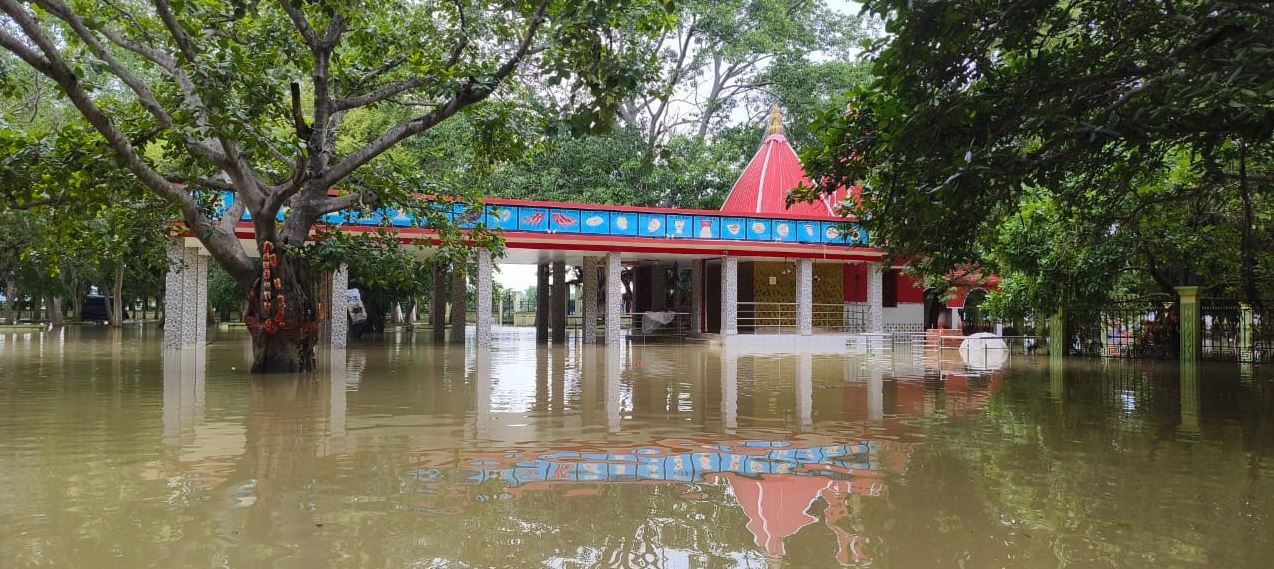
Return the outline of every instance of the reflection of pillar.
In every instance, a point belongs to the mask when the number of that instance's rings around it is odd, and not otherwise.
[[[480,355],[491,347],[492,323],[492,305],[493,271],[491,253],[488,249],[479,249],[477,253],[476,274],[475,325],[475,346]]]
[[[586,344],[596,343],[596,334],[598,303],[597,304],[598,266],[597,257],[586,256],[583,261],[581,292],[582,300],[582,317],[581,321],[582,331],[582,342]]]
[[[492,385],[491,358],[491,352],[487,349],[478,349],[475,355],[475,368],[473,383],[475,396],[474,427],[475,436],[478,441],[486,440],[489,436],[491,419],[490,405]]]
[[[163,444],[176,450],[190,441],[193,427],[202,420],[205,387],[204,383],[206,370],[206,348],[199,346],[190,349],[169,351],[164,354],[163,363]]]
[[[620,381],[622,358],[620,346],[616,344],[606,346],[605,363],[605,392],[607,423],[608,433],[615,434],[620,431],[621,419],[621,386]]]
[[[795,391],[796,401],[797,430],[801,432],[808,431],[812,425],[812,355],[808,353],[801,353],[797,358]]]
[[[605,316],[605,324],[606,344],[611,345],[618,345],[621,341],[621,321],[623,286],[620,278],[622,269],[620,255],[616,253],[608,253],[606,257],[605,278],[605,299],[606,303]]]
[[[170,349],[197,346],[202,346],[206,341],[207,330],[206,321],[208,282],[208,257],[201,254],[199,249],[186,247],[180,240],[169,244],[167,252],[169,268],[166,278],[165,303],[164,347]]]
[[[1198,382],[1197,366],[1193,363],[1187,364],[1183,361],[1180,370],[1179,396],[1180,404],[1180,432],[1197,433],[1199,429],[1199,400],[1200,396]]]
[[[883,269],[881,263],[867,263],[867,307],[868,311],[867,328],[867,333],[884,333],[883,303]]]
[[[796,288],[795,292],[796,302],[796,330],[799,335],[812,335],[813,273],[813,263],[811,259],[799,259],[796,263]]]
[[[691,262],[691,269],[690,328],[692,334],[700,334],[704,331],[703,318],[704,307],[703,272],[703,260],[696,259]]]
[[[868,416],[870,421],[878,423],[883,421],[884,413],[884,371],[877,366],[869,364],[867,369],[868,381]]]
[[[344,452],[345,448],[347,405],[348,365],[346,360],[347,354],[346,350],[342,348],[335,348],[330,351],[329,382],[329,411],[328,424],[330,441],[329,455]]]
[[[1201,343],[1199,305],[1199,286],[1181,286],[1176,288],[1180,302],[1179,307],[1180,346],[1179,359],[1182,365],[1191,364],[1198,361]]]
[[[467,280],[465,274],[465,262],[463,258],[452,267],[451,280],[450,336],[449,342],[453,344],[465,344],[465,325],[467,302]]]
[[[1060,357],[1050,357],[1049,367],[1050,375],[1050,393],[1056,403],[1063,403],[1065,396],[1065,380],[1064,376],[1065,362],[1064,358]]]
[[[723,257],[722,262],[721,285],[721,332],[722,336],[738,335],[738,257]]]
[[[552,265],[552,281],[550,304],[551,337],[553,342],[558,343],[564,342],[566,338],[566,318],[568,290],[566,282],[565,261],[554,261]]]
[[[721,353],[721,361],[720,366],[722,395],[721,404],[721,410],[723,429],[725,434],[733,434],[737,428],[737,404],[738,356],[730,350],[724,348]]]

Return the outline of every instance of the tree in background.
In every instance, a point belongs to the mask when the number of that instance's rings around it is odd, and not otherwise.
[[[393,2],[352,6],[344,2],[168,3],[37,0],[30,3],[1,0],[4,17],[0,46],[53,82],[109,148],[117,161],[152,193],[176,207],[189,230],[252,298],[246,319],[253,331],[254,372],[312,369],[317,311],[315,276],[295,252],[324,214],[380,202],[411,207],[414,186],[397,184],[402,173],[380,168],[376,159],[404,141],[493,96],[501,85],[526,67],[565,86],[576,125],[596,125],[613,115],[623,92],[641,83],[632,62],[644,56],[626,50],[619,36],[658,33],[667,22],[664,3],[652,0],[487,2]],[[352,110],[390,105],[405,107],[410,118],[388,125],[362,140],[341,139],[341,123]],[[244,210],[251,213],[259,247],[272,250],[279,260],[270,280],[263,279],[231,230]],[[198,187],[233,192],[236,201],[224,216],[207,207]],[[440,227],[446,218],[425,206],[419,214]],[[267,310],[267,292],[290,299]],[[274,219],[287,206],[283,223]]]
[[[915,256],[935,275],[972,262],[1006,273],[1032,292],[1034,309],[1051,311],[1070,302],[1088,286],[1111,288],[1111,271],[1122,271],[1169,291],[1173,286],[1203,284],[1259,304],[1269,295],[1272,212],[1274,104],[1274,11],[1261,3],[1223,0],[1031,2],[1000,0],[919,3],[900,0],[870,0],[864,8],[883,19],[887,36],[873,48],[872,84],[853,93],[849,111],[826,111],[815,124],[823,142],[803,155],[820,192],[865,181],[858,215],[895,256]],[[1043,282],[1070,282],[1070,288],[1045,289]],[[1124,258],[1110,260],[1112,243]]]

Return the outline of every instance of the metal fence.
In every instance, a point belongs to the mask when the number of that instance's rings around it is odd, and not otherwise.
[[[1201,358],[1215,361],[1233,361],[1259,363],[1274,363],[1274,310],[1268,309],[1260,310],[1232,299],[1202,299],[1200,308]]]
[[[796,329],[796,303],[764,302],[739,302],[738,307],[738,329],[740,333],[774,334],[779,333],[794,333]],[[812,304],[812,325],[814,333],[858,333],[866,330],[866,305],[852,304],[816,304]]]
[[[1179,311],[1175,298],[1168,295],[1153,295],[1144,297],[1120,299],[1110,303],[1102,311],[1096,321],[1076,323],[1068,333],[1070,344],[1064,348],[1069,353],[1091,356],[1125,358],[1145,358],[1156,359],[1176,357],[1179,350]]]

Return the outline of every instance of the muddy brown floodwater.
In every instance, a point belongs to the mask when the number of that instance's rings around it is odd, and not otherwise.
[[[995,371],[969,371],[953,351],[941,358],[903,350],[876,354],[798,355],[732,354],[703,344],[536,347],[531,329],[498,328],[492,351],[475,355],[455,346],[430,346],[425,334],[375,337],[323,360],[322,371],[306,376],[252,377],[245,334],[221,331],[205,349],[165,355],[155,328],[137,326],[118,331],[82,326],[50,332],[0,332],[0,567],[904,567],[1271,567],[1274,555],[1274,369],[1207,366],[1183,375],[1175,364],[1070,360],[1052,367],[1047,358],[1015,357]]]

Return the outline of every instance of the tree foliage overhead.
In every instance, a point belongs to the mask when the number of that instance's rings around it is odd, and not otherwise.
[[[1138,245],[1154,237],[1155,227],[1178,219],[1180,231],[1197,234],[1201,226],[1227,225],[1236,230],[1227,245],[1240,253],[1230,285],[1248,299],[1259,300],[1259,283],[1271,277],[1260,258],[1271,242],[1269,193],[1274,181],[1270,139],[1274,129],[1274,8],[1267,3],[1236,0],[1102,1],[977,0],[945,1],[870,0],[864,8],[884,19],[886,35],[873,51],[873,84],[854,93],[849,112],[826,112],[818,124],[824,143],[806,154],[806,164],[825,189],[866,181],[860,212],[897,255],[922,255],[938,272],[965,263],[986,261],[987,239],[1021,209],[1029,191],[1046,191],[1064,218],[1084,225],[1096,244],[1102,235],[1141,233],[1129,265],[1166,284],[1227,285],[1190,278],[1181,257],[1158,254],[1155,268]],[[1189,204],[1205,204],[1207,216],[1187,214]]]

